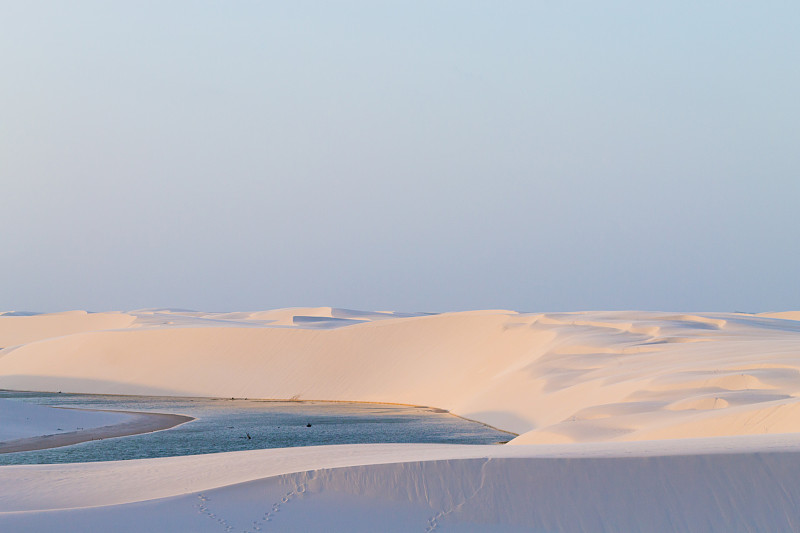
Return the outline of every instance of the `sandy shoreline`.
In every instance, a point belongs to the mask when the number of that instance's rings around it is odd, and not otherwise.
[[[114,413],[121,413],[132,415],[134,419],[121,423],[90,429],[18,439],[0,443],[0,454],[7,453],[38,450],[61,447],[88,441],[153,432],[171,428],[195,419],[184,415],[157,413],[149,413],[126,411],[113,411]],[[112,412],[112,411],[74,409],[78,411]]]
[[[305,399],[435,406],[462,417],[518,434],[512,444],[567,443],[800,432],[796,348],[800,338],[800,322],[789,319],[739,313],[691,313],[628,311],[557,313],[522,313],[494,310],[412,316],[318,308],[232,313],[137,311],[124,313],[132,323],[120,328],[120,313],[0,317],[0,336],[8,340],[0,354],[0,389],[164,396]],[[108,353],[114,353],[114,364],[108,364]]]
[[[693,313],[628,311],[557,313],[481,311],[412,317],[317,308],[234,313],[143,310],[127,313],[134,321],[120,330],[120,314],[69,314],[62,327],[59,317],[35,316],[0,322],[7,348],[0,350],[0,387],[5,389],[216,398],[278,398],[432,406],[473,421],[520,434],[507,446],[408,444],[313,446],[117,461],[0,467],[0,530],[81,533],[85,531],[247,531],[323,532],[490,531],[495,532],[548,531],[797,531],[800,520],[800,354],[800,323],[793,314]],[[189,420],[176,415],[81,413],[0,399],[0,451],[43,448],[161,429]]]

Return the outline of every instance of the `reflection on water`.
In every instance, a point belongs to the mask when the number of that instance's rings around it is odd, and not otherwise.
[[[0,454],[0,464],[26,464],[86,462],[200,454],[242,450],[335,444],[370,443],[417,443],[492,444],[510,439],[509,434],[431,408],[377,404],[214,399],[192,398],[120,396],[0,391],[0,397],[44,405],[113,410],[148,411],[189,415],[197,420],[167,430],[146,434],[92,441],[55,449]]]

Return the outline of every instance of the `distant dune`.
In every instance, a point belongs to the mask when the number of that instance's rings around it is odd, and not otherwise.
[[[0,316],[0,388],[76,392],[363,401],[430,405],[519,434],[512,444],[623,441],[800,432],[800,324],[797,313],[754,315],[723,313],[595,312],[528,314],[505,311],[482,311],[428,315],[352,311],[324,307],[229,313],[210,313],[168,310],[141,310],[125,313],[65,313],[30,316]]]

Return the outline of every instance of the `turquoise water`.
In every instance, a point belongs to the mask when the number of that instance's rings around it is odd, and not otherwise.
[[[92,441],[54,449],[0,454],[0,465],[87,462],[201,454],[242,450],[335,444],[370,443],[416,443],[493,444],[509,440],[512,435],[431,408],[382,404],[214,399],[193,398],[120,396],[0,391],[0,397],[44,405],[97,409],[158,412],[188,415],[197,419],[171,429],[152,433]]]

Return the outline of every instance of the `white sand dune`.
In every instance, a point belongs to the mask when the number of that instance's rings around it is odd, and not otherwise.
[[[792,531],[800,519],[800,496],[795,489],[800,456],[798,436],[765,439],[759,436],[700,440],[676,447],[677,441],[630,443],[624,448],[614,443],[555,446],[355,445],[281,449],[103,463],[0,467],[0,529],[7,531],[283,531],[619,531]]]
[[[396,317],[389,313],[363,313],[326,308],[300,309],[247,313],[208,313],[155,310],[103,315],[110,325],[90,315],[66,314],[0,318],[0,338],[11,338],[23,320],[25,334],[36,341],[0,350],[0,387],[11,389],[104,393],[366,401],[429,405],[520,434],[514,443],[620,441],[793,432],[800,432],[800,321],[739,314],[679,314],[644,312],[611,312],[532,314],[492,311]],[[53,329],[59,315],[67,325]]]
[[[83,531],[105,527],[115,531],[426,531],[794,531],[800,528],[800,325],[795,314],[608,312],[526,314],[504,311],[409,315],[318,308],[232,313],[143,310],[114,314],[108,325],[89,322],[91,315],[69,314],[70,324],[56,329],[54,315],[0,318],[0,338],[22,340],[0,351],[0,388],[108,393],[368,401],[431,405],[519,434],[509,446],[364,445],[262,451],[99,464],[0,467],[0,488],[0,530]]]
[[[129,327],[135,320],[136,316],[120,313],[88,313],[84,311],[71,311],[62,313],[44,314],[29,316],[17,316],[0,314],[1,323],[0,328],[0,348],[7,348],[40,340],[87,331],[95,331]]]

